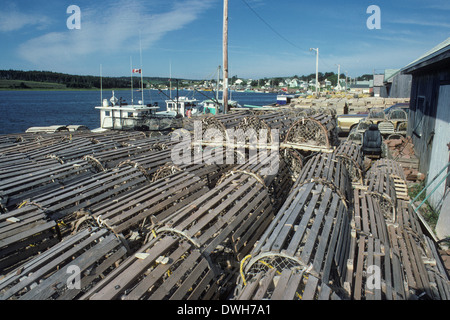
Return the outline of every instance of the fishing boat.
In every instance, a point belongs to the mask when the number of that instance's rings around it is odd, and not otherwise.
[[[290,103],[293,98],[295,98],[295,96],[294,95],[280,94],[281,95],[277,95],[277,104],[282,105],[286,105]]]
[[[195,98],[190,98],[185,96],[181,96],[176,98],[166,100],[166,111],[160,111],[156,112],[157,115],[171,117],[188,117],[189,113],[194,114],[198,112],[198,107],[199,101]]]
[[[109,101],[107,99],[103,99],[101,106],[94,107],[100,111],[100,128],[94,130],[96,131],[115,130],[132,130],[138,128],[143,128],[148,127],[147,120],[156,115],[156,111],[160,108],[158,106],[148,105],[144,105],[141,99],[138,104],[133,104],[129,105],[125,102],[116,98],[113,90],[112,92],[112,96]]]

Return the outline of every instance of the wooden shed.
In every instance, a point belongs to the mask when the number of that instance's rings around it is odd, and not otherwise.
[[[450,125],[450,37],[424,55],[402,69],[402,73],[412,75],[412,82],[410,102],[410,115],[408,127],[408,135],[412,137],[416,153],[420,159],[420,171],[427,174],[427,185],[442,171],[449,161]],[[432,195],[428,199],[430,204],[437,210],[441,207],[445,193],[450,183],[450,178],[437,186],[449,170],[448,166],[427,190],[428,196],[436,188]]]

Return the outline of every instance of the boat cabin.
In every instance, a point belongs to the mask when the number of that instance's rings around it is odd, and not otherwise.
[[[198,100],[194,98],[184,97],[186,96],[182,96],[170,100],[166,100],[166,111],[162,111],[157,113],[159,115],[163,115],[175,117],[179,115],[183,117],[187,117],[189,112],[194,114],[198,107]]]

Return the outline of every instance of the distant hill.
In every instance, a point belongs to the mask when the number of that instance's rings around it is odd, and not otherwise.
[[[31,71],[9,70],[0,70],[0,89],[62,89],[66,88],[73,89],[100,89],[101,85],[104,89],[127,88],[131,87],[130,77],[102,77],[101,82],[99,76],[73,75],[48,71]],[[168,84],[168,78],[152,77],[144,77],[144,83],[149,83],[153,85]],[[140,87],[140,77],[133,77],[133,86],[137,88]]]

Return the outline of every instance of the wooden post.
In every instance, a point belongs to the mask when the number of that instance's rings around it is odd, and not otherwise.
[[[223,30],[223,76],[224,80],[223,87],[223,100],[224,114],[228,113],[228,0],[224,0],[224,7]]]

